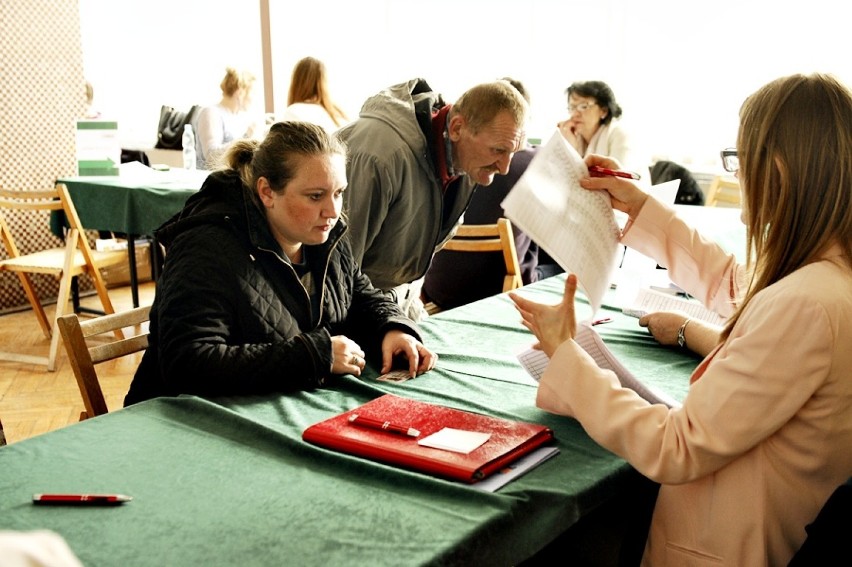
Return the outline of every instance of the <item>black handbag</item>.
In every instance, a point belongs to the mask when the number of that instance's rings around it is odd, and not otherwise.
[[[199,105],[193,105],[188,113],[177,110],[170,106],[162,105],[160,119],[158,129],[158,136],[155,148],[160,149],[167,149],[182,150],[182,137],[185,123],[194,124],[194,120],[197,114],[201,109]]]

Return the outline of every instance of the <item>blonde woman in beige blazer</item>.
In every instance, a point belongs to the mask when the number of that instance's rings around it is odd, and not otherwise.
[[[612,177],[583,179],[583,188],[608,190],[614,208],[629,215],[622,242],[651,256],[669,269],[672,280],[710,307],[731,315],[716,344],[692,375],[690,389],[680,409],[650,404],[621,385],[612,372],[602,370],[574,341],[576,276],[567,277],[563,303],[549,307],[513,295],[524,322],[552,359],[539,384],[536,405],[554,413],[575,417],[594,440],[624,459],[649,478],[661,484],[643,559],[644,565],[785,565],[806,538],[805,526],[813,520],[832,491],[852,475],[852,96],[847,88],[828,75],[794,75],[771,82],[746,99],[741,109],[737,150],[722,152],[726,167],[739,173],[749,252],[746,267],[689,228],[673,210],[649,197],[631,181]],[[586,163],[617,167],[615,160],[590,155]]]

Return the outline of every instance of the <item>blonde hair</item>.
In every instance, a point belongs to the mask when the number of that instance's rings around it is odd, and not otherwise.
[[[306,57],[297,62],[293,69],[288,94],[287,105],[303,102],[318,104],[324,108],[336,126],[340,126],[346,122],[348,118],[341,108],[333,102],[329,93],[325,64],[314,57]]]
[[[240,72],[231,67],[227,67],[225,75],[220,84],[221,92],[227,97],[233,96],[235,92],[240,89],[247,91],[251,90],[256,79],[254,75],[247,71]]]
[[[852,268],[852,95],[848,88],[830,75],[816,73],[809,75],[796,74],[772,81],[747,98],[741,108],[738,138],[739,178],[742,185],[747,234],[747,264],[752,272],[752,279],[745,297],[722,333],[726,338],[746,306],[757,293],[802,267],[814,261],[832,245],[840,245],[843,263]]]

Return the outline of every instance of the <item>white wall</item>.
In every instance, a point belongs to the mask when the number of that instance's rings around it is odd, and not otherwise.
[[[121,139],[125,147],[151,147],[155,143],[161,104],[187,110],[194,104],[215,104],[221,97],[220,84],[227,66],[250,70],[258,77],[256,103],[263,107],[262,59],[258,2],[245,0],[79,0],[85,76],[95,89],[94,105],[105,117],[118,119]]]
[[[649,153],[705,169],[718,167],[718,149],[734,144],[739,106],[745,96],[770,79],[793,72],[827,71],[852,82],[846,25],[829,0],[814,0],[804,3],[781,0],[730,0],[706,1],[660,0],[429,0],[333,0],[305,2],[270,0],[275,108],[284,109],[292,64],[305,55],[319,57],[328,65],[333,95],[352,116],[366,97],[385,86],[421,75],[450,101],[474,83],[509,75],[525,82],[533,98],[533,118],[528,134],[547,139],[565,109],[564,89],[575,80],[601,79],[612,85],[635,136],[645,141]],[[138,1],[80,0],[86,74],[96,88],[96,104],[107,114],[116,115],[128,140],[153,141],[161,103],[181,107],[218,100],[218,84],[226,64],[251,68],[262,76],[258,0],[152,0]],[[193,42],[193,60],[186,63],[180,53],[181,23]],[[256,103],[262,107],[262,82],[258,83]]]

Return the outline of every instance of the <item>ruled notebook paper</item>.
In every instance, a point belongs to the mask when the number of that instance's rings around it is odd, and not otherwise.
[[[622,386],[633,390],[643,398],[651,403],[660,403],[672,407],[680,407],[680,403],[660,390],[650,387],[637,378],[625,367],[619,361],[606,345],[600,336],[587,321],[578,325],[577,334],[573,340],[591,356],[600,368],[611,370],[615,373]],[[518,354],[518,359],[527,372],[538,382],[551,359],[542,351],[530,348]]]
[[[609,289],[612,275],[618,259],[620,231],[608,196],[604,191],[588,191],[579,186],[579,180],[588,176],[588,170],[582,158],[557,131],[537,153],[524,173],[502,203],[506,216],[543,248],[568,272],[577,275],[579,284],[588,298],[594,313],[600,308],[605,292]]]
[[[629,306],[622,308],[623,313],[640,318],[646,314],[659,311],[680,311],[692,318],[698,319],[721,327],[726,323],[726,318],[708,309],[704,305],[697,301],[647,288],[639,289],[635,300]]]

